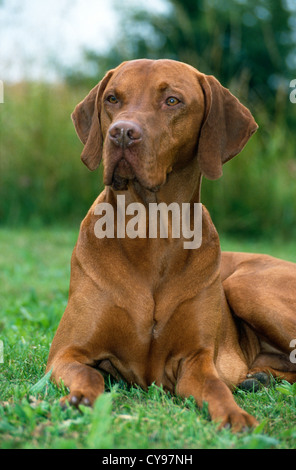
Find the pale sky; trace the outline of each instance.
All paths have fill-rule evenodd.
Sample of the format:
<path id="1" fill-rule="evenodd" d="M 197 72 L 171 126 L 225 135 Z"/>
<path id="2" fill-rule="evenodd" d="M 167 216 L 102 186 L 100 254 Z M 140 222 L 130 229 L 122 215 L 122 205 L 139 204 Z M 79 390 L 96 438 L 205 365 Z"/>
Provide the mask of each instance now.
<path id="1" fill-rule="evenodd" d="M 4 82 L 26 79 L 40 79 L 51 80 L 59 78 L 56 65 L 61 64 L 78 69 L 82 66 L 83 48 L 88 48 L 99 52 L 108 50 L 108 45 L 116 40 L 116 31 L 118 22 L 123 20 L 122 11 L 117 5 L 131 6 L 140 5 L 156 13 L 162 13 L 170 7 L 167 0 L 43 0 L 0 0 L 0 79 Z M 292 10 L 296 10 L 296 0 L 284 0 L 287 6 Z M 287 58 L 288 62 L 295 64 L 295 53 Z M 296 31 L 295 15 L 291 20 Z"/>
<path id="2" fill-rule="evenodd" d="M 111 41 L 116 37 L 116 29 L 119 19 L 115 2 L 103 0 L 53 0 L 49 2 L 44 0 L 5 0 L 0 7 L 0 80 L 7 81 L 13 81 L 25 78 L 53 79 L 56 75 L 54 62 L 76 67 L 81 61 L 83 48 L 87 47 L 99 51 L 106 50 Z M 125 4 L 137 5 L 141 4 L 157 12 L 162 12 L 167 8 L 165 0 L 149 0 L 149 2 L 142 0 L 122 0 Z"/>

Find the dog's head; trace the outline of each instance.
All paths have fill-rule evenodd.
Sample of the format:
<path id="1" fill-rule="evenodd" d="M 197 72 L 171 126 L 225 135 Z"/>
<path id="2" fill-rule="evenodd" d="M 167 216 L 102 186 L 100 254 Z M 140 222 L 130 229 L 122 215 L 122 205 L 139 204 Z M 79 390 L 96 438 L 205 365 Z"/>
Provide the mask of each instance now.
<path id="1" fill-rule="evenodd" d="M 245 107 L 225 88 L 212 76 L 204 75 L 189 65 L 171 60 L 150 60 L 144 59 L 125 62 L 115 69 L 108 72 L 105 76 L 75 108 L 72 117 L 77 133 L 84 146 L 81 158 L 90 170 L 96 170 L 103 156 L 104 170 L 104 183 L 118 189 L 124 189 L 130 180 L 136 180 L 147 189 L 156 190 L 166 182 L 168 174 L 185 166 L 195 158 L 202 174 L 210 179 L 218 179 L 222 174 L 222 165 L 239 153 L 258 127 L 249 110 Z"/>

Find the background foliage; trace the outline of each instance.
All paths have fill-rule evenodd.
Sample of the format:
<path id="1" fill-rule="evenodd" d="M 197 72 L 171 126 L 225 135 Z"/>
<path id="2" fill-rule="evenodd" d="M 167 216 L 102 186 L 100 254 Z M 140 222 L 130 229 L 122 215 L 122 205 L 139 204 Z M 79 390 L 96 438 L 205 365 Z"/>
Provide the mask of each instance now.
<path id="1" fill-rule="evenodd" d="M 70 117 L 73 108 L 109 69 L 122 61 L 141 57 L 156 58 L 171 58 L 190 63 L 205 73 L 214 75 L 249 107 L 260 127 L 240 156 L 224 166 L 224 176 L 218 181 L 203 181 L 202 201 L 209 209 L 219 231 L 227 234 L 270 237 L 295 237 L 296 175 L 295 140 L 296 106 L 289 101 L 290 81 L 296 77 L 295 30 L 296 12 L 291 2 L 275 0 L 226 0 L 222 2 L 217 0 L 169 0 L 166 13 L 155 15 L 138 9 L 127 2 L 116 7 L 121 10 L 122 24 L 107 55 L 100 55 L 94 50 L 85 52 L 85 65 L 80 71 L 64 70 L 64 84 L 24 83 L 5 87 L 5 104 L 0 106 L 0 135 L 1 149 L 0 172 L 0 224 L 5 225 L 75 224 L 83 217 L 91 203 L 102 188 L 101 169 L 92 175 L 80 161 L 81 144 L 76 136 Z"/>

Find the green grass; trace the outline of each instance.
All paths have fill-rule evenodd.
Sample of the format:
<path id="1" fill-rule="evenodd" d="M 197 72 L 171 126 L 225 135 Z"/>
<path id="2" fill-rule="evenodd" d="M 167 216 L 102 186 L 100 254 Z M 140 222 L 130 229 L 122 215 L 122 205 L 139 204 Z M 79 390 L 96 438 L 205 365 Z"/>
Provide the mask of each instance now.
<path id="1" fill-rule="evenodd" d="M 296 386 L 285 383 L 273 383 L 271 387 L 255 394 L 239 391 L 235 393 L 235 399 L 244 409 L 257 417 L 261 424 L 256 430 L 234 435 L 228 428 L 217 432 L 217 425 L 209 420 L 206 406 L 201 410 L 197 409 L 192 399 L 185 400 L 165 394 L 162 389 L 152 385 L 148 391 L 107 380 L 106 387 L 108 392 L 99 398 L 94 409 L 82 407 L 78 410 L 70 408 L 62 409 L 59 404 L 59 398 L 67 391 L 58 389 L 44 377 L 45 367 L 50 343 L 67 302 L 70 256 L 79 230 L 50 229 L 34 230 L 19 230 L 1 229 L 0 234 L 0 339 L 4 344 L 4 363 L 0 365 L 0 448 L 102 448 L 141 449 L 248 448 L 294 448 L 296 444 Z M 293 243 L 240 241 L 222 238 L 222 248 L 229 250 L 264 252 L 296 262 L 296 254 Z"/>

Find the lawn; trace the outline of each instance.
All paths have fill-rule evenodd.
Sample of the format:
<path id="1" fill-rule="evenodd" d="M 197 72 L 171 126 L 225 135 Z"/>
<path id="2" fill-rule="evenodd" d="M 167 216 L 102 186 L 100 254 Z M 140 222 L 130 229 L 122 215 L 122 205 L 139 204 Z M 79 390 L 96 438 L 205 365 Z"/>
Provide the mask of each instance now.
<path id="1" fill-rule="evenodd" d="M 256 416 L 260 423 L 258 429 L 234 435 L 229 429 L 217 430 L 217 425 L 209 420 L 206 406 L 201 410 L 197 409 L 192 399 L 184 400 L 165 394 L 161 388 L 152 385 L 148 391 L 107 380 L 106 387 L 108 392 L 99 398 L 94 409 L 83 407 L 78 410 L 70 408 L 62 409 L 59 404 L 59 399 L 67 390 L 58 390 L 44 375 L 49 346 L 67 302 L 70 256 L 79 230 L 50 228 L 40 230 L 18 229 L 0 229 L 0 339 L 3 343 L 3 361 L 0 365 L 0 448 L 52 448 L 67 449 L 75 448 L 136 449 L 185 449 L 208 448 L 215 449 L 244 448 L 296 448 L 296 385 L 292 386 L 286 383 L 273 383 L 269 389 L 263 389 L 255 394 L 239 391 L 235 392 L 235 399 L 245 410 Z M 296 262 L 295 243 L 240 241 L 222 238 L 222 249 L 263 252 Z"/>

